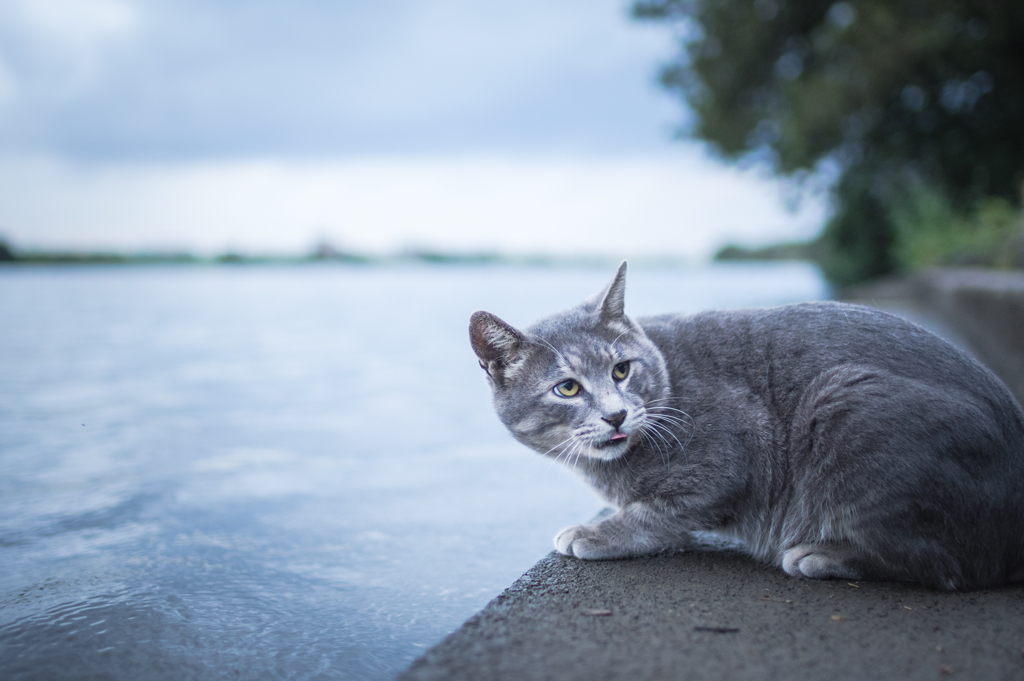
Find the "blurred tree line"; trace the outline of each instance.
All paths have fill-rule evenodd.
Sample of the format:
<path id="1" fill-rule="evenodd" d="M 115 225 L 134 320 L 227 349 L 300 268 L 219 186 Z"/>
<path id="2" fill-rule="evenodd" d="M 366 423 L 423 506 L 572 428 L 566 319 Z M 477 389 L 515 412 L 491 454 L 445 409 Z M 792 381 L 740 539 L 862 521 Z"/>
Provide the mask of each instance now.
<path id="1" fill-rule="evenodd" d="M 751 158 L 767 162 L 775 171 L 800 179 L 828 167 L 839 176 L 832 188 L 835 211 L 815 247 L 827 276 L 840 286 L 926 264 L 954 262 L 1008 266 L 1024 256 L 1018 203 L 1024 176 L 1024 0 L 637 0 L 632 9 L 637 18 L 676 23 L 682 36 L 682 51 L 661 71 L 662 84 L 680 94 L 695 114 L 693 133 L 728 158 Z"/>

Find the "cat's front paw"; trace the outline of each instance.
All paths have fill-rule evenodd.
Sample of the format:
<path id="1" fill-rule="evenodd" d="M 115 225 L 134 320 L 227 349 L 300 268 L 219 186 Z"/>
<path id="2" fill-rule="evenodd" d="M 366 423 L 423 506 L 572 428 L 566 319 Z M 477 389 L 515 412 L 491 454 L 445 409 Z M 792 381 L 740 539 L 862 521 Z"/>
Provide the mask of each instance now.
<path id="1" fill-rule="evenodd" d="M 603 559 L 620 557 L 624 555 L 622 551 L 610 546 L 607 541 L 594 526 L 576 525 L 564 529 L 555 536 L 555 548 L 561 554 L 582 559 Z"/>
<path id="2" fill-rule="evenodd" d="M 572 546 L 577 537 L 582 535 L 587 528 L 582 525 L 577 525 L 568 527 L 560 531 L 556 536 L 554 540 L 556 550 L 563 555 L 570 556 L 574 556 Z"/>

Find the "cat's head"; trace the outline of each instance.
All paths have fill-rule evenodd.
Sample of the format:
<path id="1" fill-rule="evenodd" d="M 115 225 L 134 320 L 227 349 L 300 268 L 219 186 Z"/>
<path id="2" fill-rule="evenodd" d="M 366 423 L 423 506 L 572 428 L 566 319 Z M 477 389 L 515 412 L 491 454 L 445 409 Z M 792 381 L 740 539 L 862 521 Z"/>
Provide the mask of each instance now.
<path id="1" fill-rule="evenodd" d="M 470 341 L 492 388 L 498 416 L 518 440 L 543 454 L 572 460 L 580 456 L 608 460 L 622 456 L 644 436 L 642 432 L 649 419 L 647 410 L 668 396 L 668 380 L 664 357 L 639 327 L 624 312 L 626 263 L 622 262 L 614 279 L 603 291 L 578 306 L 546 318 L 521 331 L 488 312 L 478 311 L 470 319 Z"/>

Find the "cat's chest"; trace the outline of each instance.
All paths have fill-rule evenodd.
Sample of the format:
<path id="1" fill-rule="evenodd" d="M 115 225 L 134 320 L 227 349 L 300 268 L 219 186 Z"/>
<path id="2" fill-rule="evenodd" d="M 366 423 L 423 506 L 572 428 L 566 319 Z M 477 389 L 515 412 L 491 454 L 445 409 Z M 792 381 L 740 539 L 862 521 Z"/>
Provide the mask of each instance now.
<path id="1" fill-rule="evenodd" d="M 618 467 L 603 466 L 600 470 L 588 470 L 586 477 L 589 484 L 599 495 L 606 504 L 618 509 L 638 499 L 636 480 Z"/>

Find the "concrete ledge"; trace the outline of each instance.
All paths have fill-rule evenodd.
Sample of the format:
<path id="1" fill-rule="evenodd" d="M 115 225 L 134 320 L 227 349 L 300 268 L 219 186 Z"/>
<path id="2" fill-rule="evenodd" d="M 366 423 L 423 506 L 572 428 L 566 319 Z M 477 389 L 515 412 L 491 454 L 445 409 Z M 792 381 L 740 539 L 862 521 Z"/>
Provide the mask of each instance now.
<path id="1" fill-rule="evenodd" d="M 1004 381 L 1020 402 L 1024 403 L 1024 271 L 1006 272 L 963 269 L 937 269 L 925 273 L 913 283 L 915 295 L 921 303 L 938 311 L 958 332 L 964 336 L 982 361 Z"/>
<path id="2" fill-rule="evenodd" d="M 620 561 L 584 561 L 551 554 L 399 677 L 400 681 L 516 680 L 629 680 L 666 679 L 723 680 L 800 679 L 807 681 L 967 678 L 1024 678 L 1024 588 L 1008 588 L 964 594 L 939 593 L 909 584 L 797 580 L 731 552 L 711 549 Z"/>

